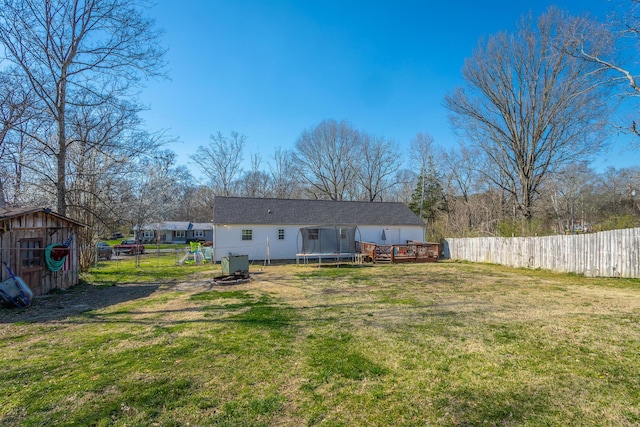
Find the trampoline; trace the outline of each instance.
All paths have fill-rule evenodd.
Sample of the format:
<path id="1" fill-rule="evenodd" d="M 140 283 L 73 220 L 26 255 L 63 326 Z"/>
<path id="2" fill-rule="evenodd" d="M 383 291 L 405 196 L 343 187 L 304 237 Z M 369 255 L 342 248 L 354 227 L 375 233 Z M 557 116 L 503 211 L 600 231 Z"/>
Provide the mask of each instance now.
<path id="1" fill-rule="evenodd" d="M 358 259 L 359 252 L 356 252 L 356 233 L 359 233 L 357 226 L 353 225 L 324 225 L 320 226 L 310 226 L 301 228 L 299 231 L 297 244 L 296 263 L 308 264 L 310 259 L 317 259 L 320 266 L 323 260 L 336 263 L 346 260 L 354 262 Z"/>

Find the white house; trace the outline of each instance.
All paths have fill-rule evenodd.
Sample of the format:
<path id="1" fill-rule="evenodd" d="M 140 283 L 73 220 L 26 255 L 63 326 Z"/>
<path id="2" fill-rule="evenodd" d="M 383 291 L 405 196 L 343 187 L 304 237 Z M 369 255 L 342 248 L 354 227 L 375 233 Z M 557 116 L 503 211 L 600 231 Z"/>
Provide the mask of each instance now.
<path id="1" fill-rule="evenodd" d="M 335 227 L 340 236 L 339 241 L 355 228 L 355 240 L 381 244 L 403 244 L 409 241 L 422 241 L 424 237 L 424 224 L 408 207 L 400 203 L 337 201 L 227 197 L 217 196 L 214 201 L 213 219 L 214 229 L 214 255 L 216 262 L 229 255 L 248 255 L 251 260 L 273 259 L 295 259 L 296 255 L 303 251 L 302 229 L 310 229 L 312 240 L 315 228 Z"/>

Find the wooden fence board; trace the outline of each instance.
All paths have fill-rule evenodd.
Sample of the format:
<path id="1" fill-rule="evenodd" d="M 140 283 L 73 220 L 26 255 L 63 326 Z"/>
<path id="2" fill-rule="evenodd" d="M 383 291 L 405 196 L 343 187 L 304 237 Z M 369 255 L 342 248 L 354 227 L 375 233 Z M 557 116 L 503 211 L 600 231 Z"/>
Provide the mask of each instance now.
<path id="1" fill-rule="evenodd" d="M 451 259 L 467 260 L 472 262 L 493 263 L 514 267 L 539 268 L 562 272 L 572 272 L 591 277 L 615 277 L 640 278 L 640 228 L 635 228 L 594 233 L 590 234 L 508 238 L 496 237 L 466 238 L 450 238 L 445 240 L 445 251 Z"/>

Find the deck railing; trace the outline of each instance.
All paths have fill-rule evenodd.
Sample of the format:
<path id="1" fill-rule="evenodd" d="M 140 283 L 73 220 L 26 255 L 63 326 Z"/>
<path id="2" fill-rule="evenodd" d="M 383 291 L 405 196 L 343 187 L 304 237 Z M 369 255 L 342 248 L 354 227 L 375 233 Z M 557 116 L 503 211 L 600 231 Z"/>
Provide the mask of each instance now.
<path id="1" fill-rule="evenodd" d="M 389 262 L 393 263 L 416 262 L 436 262 L 439 258 L 439 243 L 409 241 L 405 244 L 393 244 L 389 245 L 366 242 L 359 242 L 360 252 L 367 260 L 376 263 L 380 263 Z"/>

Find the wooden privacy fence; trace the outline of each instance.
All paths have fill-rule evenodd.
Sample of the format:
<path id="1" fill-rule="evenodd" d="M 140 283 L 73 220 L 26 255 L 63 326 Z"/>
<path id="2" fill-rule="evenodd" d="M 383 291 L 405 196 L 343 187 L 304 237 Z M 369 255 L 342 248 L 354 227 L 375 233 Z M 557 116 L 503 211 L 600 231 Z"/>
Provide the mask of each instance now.
<path id="1" fill-rule="evenodd" d="M 507 238 L 494 237 L 474 238 L 450 238 L 445 241 L 445 257 L 453 259 L 500 264 L 513 267 L 538 268 L 561 272 L 571 272 L 591 277 L 613 277 L 640 278 L 640 228 L 634 228 L 594 233 L 590 234 Z"/>

